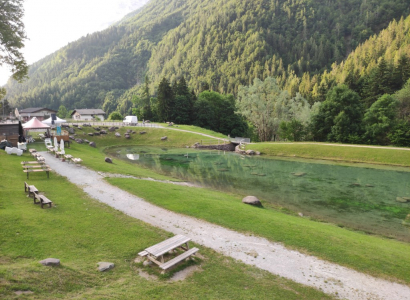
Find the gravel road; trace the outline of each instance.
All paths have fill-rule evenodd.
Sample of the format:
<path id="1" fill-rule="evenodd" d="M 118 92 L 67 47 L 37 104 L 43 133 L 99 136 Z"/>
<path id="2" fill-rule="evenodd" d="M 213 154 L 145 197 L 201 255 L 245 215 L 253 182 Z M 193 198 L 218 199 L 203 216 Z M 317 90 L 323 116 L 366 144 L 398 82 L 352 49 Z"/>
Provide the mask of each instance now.
<path id="1" fill-rule="evenodd" d="M 263 238 L 243 234 L 197 219 L 178 214 L 153 205 L 141 199 L 107 183 L 101 175 L 80 165 L 70 164 L 60 161 L 50 154 L 42 152 L 47 162 L 53 170 L 81 188 L 93 198 L 123 212 L 128 215 L 175 234 L 181 234 L 191 237 L 192 241 L 205 247 L 211 248 L 223 254 L 248 264 L 305 285 L 314 287 L 342 299 L 393 299 L 397 300 L 404 299 L 410 299 L 410 287 L 376 278 L 295 251 L 286 249 L 283 245 L 269 241 Z"/>

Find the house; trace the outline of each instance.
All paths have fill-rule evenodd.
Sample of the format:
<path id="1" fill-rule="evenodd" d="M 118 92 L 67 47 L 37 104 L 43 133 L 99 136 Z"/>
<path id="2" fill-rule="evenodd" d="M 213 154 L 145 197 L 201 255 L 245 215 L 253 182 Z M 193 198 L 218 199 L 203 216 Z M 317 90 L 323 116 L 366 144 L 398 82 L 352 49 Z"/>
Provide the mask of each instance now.
<path id="1" fill-rule="evenodd" d="M 76 109 L 72 112 L 71 116 L 73 120 L 89 121 L 96 120 L 97 117 L 100 121 L 105 121 L 105 112 L 101 109 Z"/>
<path id="2" fill-rule="evenodd" d="M 31 118 L 36 117 L 39 121 L 43 121 L 51 116 L 51 114 L 55 114 L 58 112 L 56 111 L 51 109 L 45 108 L 26 108 L 28 109 L 23 109 L 19 111 L 18 112 L 20 116 L 22 121 L 26 122 L 30 120 Z"/>

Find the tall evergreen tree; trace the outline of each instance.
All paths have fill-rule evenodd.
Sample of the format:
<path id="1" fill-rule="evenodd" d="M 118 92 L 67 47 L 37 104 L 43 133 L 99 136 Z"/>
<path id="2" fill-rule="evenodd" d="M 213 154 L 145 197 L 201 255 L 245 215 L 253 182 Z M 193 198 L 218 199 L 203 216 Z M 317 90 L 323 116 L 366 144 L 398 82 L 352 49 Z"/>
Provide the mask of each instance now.
<path id="1" fill-rule="evenodd" d="M 165 122 L 172 121 L 174 121 L 170 119 L 172 116 L 172 112 L 174 104 L 174 94 L 169 82 L 164 76 L 159 85 L 158 90 L 157 102 L 158 102 L 157 106 L 158 116 L 161 122 Z"/>

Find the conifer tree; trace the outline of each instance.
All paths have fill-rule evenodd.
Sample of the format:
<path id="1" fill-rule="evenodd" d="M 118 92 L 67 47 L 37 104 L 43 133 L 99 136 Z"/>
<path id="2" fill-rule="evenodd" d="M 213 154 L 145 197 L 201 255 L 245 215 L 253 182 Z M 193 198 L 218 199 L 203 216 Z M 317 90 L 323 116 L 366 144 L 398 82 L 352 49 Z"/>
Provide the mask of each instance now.
<path id="1" fill-rule="evenodd" d="M 165 122 L 172 121 L 170 118 L 172 117 L 172 113 L 174 101 L 174 94 L 168 80 L 164 77 L 163 78 L 160 83 L 158 89 L 158 94 L 157 98 L 158 104 L 157 110 L 158 112 L 158 116 L 161 122 Z"/>

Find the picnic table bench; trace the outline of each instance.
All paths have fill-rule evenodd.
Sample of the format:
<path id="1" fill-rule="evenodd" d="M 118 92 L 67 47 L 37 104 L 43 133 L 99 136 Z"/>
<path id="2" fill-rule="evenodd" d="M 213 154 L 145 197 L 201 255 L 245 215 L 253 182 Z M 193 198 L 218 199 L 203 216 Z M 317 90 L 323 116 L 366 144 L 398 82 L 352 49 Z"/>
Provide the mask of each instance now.
<path id="1" fill-rule="evenodd" d="M 40 204 L 42 209 L 44 205 L 48 205 L 50 208 L 52 204 L 52 201 L 47 198 L 46 196 L 35 193 L 33 199 L 35 204 Z"/>
<path id="2" fill-rule="evenodd" d="M 191 239 L 182 235 L 177 235 L 173 237 L 162 242 L 145 249 L 145 250 L 140 252 L 138 256 L 147 257 L 151 261 L 157 264 L 160 268 L 164 270 L 163 272 L 168 269 L 175 265 L 181 261 L 188 258 L 196 253 L 200 249 L 196 248 L 189 249 L 188 243 Z M 164 261 L 163 255 L 177 248 L 182 248 L 185 252 L 172 259 L 167 262 Z"/>
<path id="3" fill-rule="evenodd" d="M 34 197 L 34 194 L 38 193 L 38 189 L 33 185 L 30 185 L 26 182 L 24 182 L 25 192 L 28 192 L 28 195 L 33 194 Z"/>
<path id="4" fill-rule="evenodd" d="M 34 165 L 35 164 L 25 165 L 24 163 L 23 168 L 23 172 L 26 173 L 27 173 L 27 179 L 29 179 L 29 173 L 34 172 L 46 172 L 47 174 L 47 178 L 49 178 L 49 171 L 53 171 L 52 170 L 49 166 L 44 164 L 40 164 Z"/>

